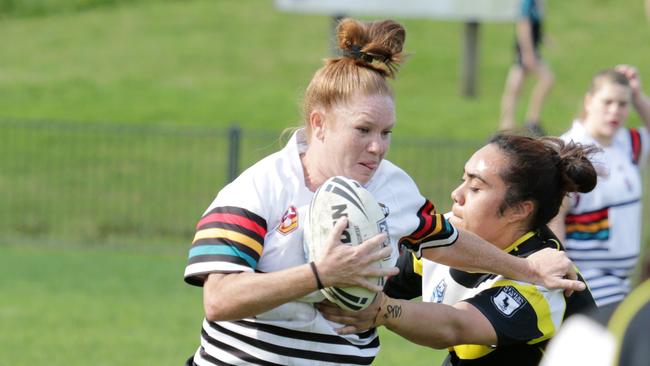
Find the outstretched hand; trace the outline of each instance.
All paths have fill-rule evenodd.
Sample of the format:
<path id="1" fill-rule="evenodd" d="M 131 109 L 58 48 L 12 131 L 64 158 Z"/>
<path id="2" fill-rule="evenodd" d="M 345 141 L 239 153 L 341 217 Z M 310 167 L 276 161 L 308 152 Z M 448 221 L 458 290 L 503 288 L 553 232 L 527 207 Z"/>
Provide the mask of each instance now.
<path id="1" fill-rule="evenodd" d="M 391 254 L 392 248 L 388 246 L 381 249 L 381 244 L 385 241 L 386 235 L 382 233 L 371 238 L 356 246 L 344 245 L 340 239 L 343 232 L 347 226 L 348 221 L 345 217 L 337 221 L 332 231 L 331 231 L 316 263 L 324 287 L 337 286 L 360 286 L 375 292 L 381 292 L 383 287 L 370 281 L 367 277 L 381 277 L 394 275 L 399 272 L 398 267 L 380 268 L 376 263 Z"/>
<path id="2" fill-rule="evenodd" d="M 577 273 L 573 263 L 564 252 L 549 248 L 545 248 L 530 255 L 527 259 L 537 275 L 537 280 L 535 282 L 548 288 L 557 289 L 565 289 L 565 296 L 569 296 L 575 291 L 582 291 L 587 287 L 582 281 L 578 281 Z"/>

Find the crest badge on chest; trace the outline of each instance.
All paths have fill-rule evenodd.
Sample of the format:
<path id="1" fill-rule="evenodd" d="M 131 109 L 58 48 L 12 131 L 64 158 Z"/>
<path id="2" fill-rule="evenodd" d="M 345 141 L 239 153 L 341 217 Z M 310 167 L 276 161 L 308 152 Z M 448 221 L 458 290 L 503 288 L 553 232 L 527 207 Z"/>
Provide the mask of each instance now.
<path id="1" fill-rule="evenodd" d="M 298 214 L 296 208 L 291 204 L 284 213 L 281 219 L 280 225 L 278 226 L 277 231 L 285 235 L 290 233 L 295 230 L 298 226 Z"/>

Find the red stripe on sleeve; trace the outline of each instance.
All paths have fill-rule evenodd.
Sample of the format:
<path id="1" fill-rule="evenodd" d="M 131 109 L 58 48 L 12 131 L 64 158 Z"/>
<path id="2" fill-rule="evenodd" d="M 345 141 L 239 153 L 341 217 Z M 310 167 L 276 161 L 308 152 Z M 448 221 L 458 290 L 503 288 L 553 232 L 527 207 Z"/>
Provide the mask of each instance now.
<path id="1" fill-rule="evenodd" d="M 430 212 L 434 210 L 433 204 L 429 201 L 427 201 L 418 214 L 418 215 L 423 222 L 422 227 L 411 235 L 409 236 L 415 238 L 420 239 L 424 237 L 429 234 L 433 225 L 433 221 L 434 219 Z"/>
<path id="2" fill-rule="evenodd" d="M 258 234 L 263 238 L 266 234 L 266 229 L 262 227 L 254 221 L 242 216 L 234 214 L 226 213 L 213 213 L 207 215 L 200 220 L 196 226 L 197 230 L 201 227 L 209 223 L 216 222 L 220 222 L 237 225 L 241 226 Z"/>
<path id="3" fill-rule="evenodd" d="M 604 219 L 608 218 L 608 207 L 600 210 L 581 214 L 573 215 L 567 215 L 566 220 L 565 219 L 566 224 L 572 224 L 576 223 L 581 224 L 586 224 L 600 221 Z"/>

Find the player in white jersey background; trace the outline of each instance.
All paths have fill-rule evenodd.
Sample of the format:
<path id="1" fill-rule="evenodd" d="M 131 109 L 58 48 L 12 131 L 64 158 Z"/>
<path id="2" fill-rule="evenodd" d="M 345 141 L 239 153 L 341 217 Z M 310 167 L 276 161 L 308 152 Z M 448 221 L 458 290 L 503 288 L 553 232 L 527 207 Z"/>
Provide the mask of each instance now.
<path id="1" fill-rule="evenodd" d="M 284 149 L 261 160 L 220 191 L 199 222 L 185 271 L 185 279 L 189 284 L 202 286 L 205 315 L 202 324 L 200 345 L 187 365 L 239 365 L 248 364 L 281 365 L 370 364 L 379 350 L 379 340 L 375 330 L 342 336 L 335 331 L 336 325 L 325 319 L 312 304 L 319 298 L 311 295 L 324 286 L 362 285 L 377 291 L 382 289 L 371 286 L 364 276 L 393 274 L 398 250 L 398 241 L 441 262 L 499 273 L 519 279 L 574 289 L 585 288 L 581 282 L 563 278 L 573 267 L 567 257 L 559 251 L 548 250 L 526 259 L 506 255 L 476 236 L 451 226 L 420 193 L 411 178 L 403 171 L 383 158 L 390 145 L 390 136 L 395 124 L 394 96 L 386 78 L 394 76 L 400 61 L 406 31 L 400 24 L 390 21 L 366 23 L 345 19 L 338 26 L 338 43 L 344 55 L 326 61 L 326 65 L 317 71 L 305 92 L 304 105 L 305 127 L 296 131 Z M 373 251 L 383 238 L 379 236 L 355 248 L 340 244 L 341 222 L 330 239 L 330 251 L 315 263 L 307 263 L 303 247 L 304 213 L 316 189 L 327 179 L 337 175 L 352 178 L 364 185 L 388 210 L 388 228 L 391 245 L 384 253 Z M 378 273 L 368 268 L 370 262 L 388 256 L 389 268 Z"/>
<path id="2" fill-rule="evenodd" d="M 329 319 L 349 325 L 338 330 L 342 333 L 363 330 L 374 325 L 385 325 L 392 331 L 416 343 L 436 348 L 449 348 L 449 355 L 444 365 L 537 365 L 547 342 L 556 332 L 564 318 L 576 312 L 595 309 L 595 302 L 588 291 L 576 293 L 565 299 L 563 292 L 502 276 L 452 268 L 426 260 L 419 260 L 408 252 L 399 257 L 400 273 L 388 280 L 383 294 L 368 308 L 356 314 L 325 305 L 319 306 Z M 587 157 L 595 147 L 567 144 L 557 138 L 546 137 L 539 139 L 521 136 L 496 135 L 470 158 L 465 166 L 462 182 L 451 194 L 454 203 L 448 216 L 449 222 L 459 229 L 469 230 L 488 240 L 501 250 L 513 256 L 525 257 L 548 247 L 562 248 L 546 225 L 556 215 L 567 192 L 587 192 L 596 185 L 596 172 Z M 395 299 L 412 299 L 422 295 L 422 303 Z"/>
<path id="3" fill-rule="evenodd" d="M 593 77 L 590 88 L 584 99 L 584 110 L 581 117 L 573 122 L 572 128 L 561 137 L 567 141 L 571 140 L 585 144 L 594 144 L 602 149 L 591 157 L 603 174 L 599 176 L 596 188 L 591 192 L 572 195 L 566 202 L 558 217 L 553 221 L 552 228 L 563 241 L 570 256 L 574 261 L 587 281 L 599 307 L 615 304 L 623 299 L 630 289 L 629 278 L 636 266 L 641 247 L 642 221 L 642 180 L 641 169 L 645 167 L 650 153 L 650 99 L 643 92 L 640 78 L 635 68 L 627 65 L 621 65 L 613 69 L 604 70 Z M 636 110 L 643 125 L 639 128 L 629 128 L 625 126 L 631 108 Z"/>

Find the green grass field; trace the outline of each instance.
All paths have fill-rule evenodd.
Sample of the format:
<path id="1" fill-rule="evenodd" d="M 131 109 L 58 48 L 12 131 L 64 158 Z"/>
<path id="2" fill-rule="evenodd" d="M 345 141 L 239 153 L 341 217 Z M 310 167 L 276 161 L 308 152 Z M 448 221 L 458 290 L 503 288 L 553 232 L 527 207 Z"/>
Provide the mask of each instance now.
<path id="1" fill-rule="evenodd" d="M 0 343 L 2 347 L 2 365 L 31 365 L 36 364 L 63 365 L 180 365 L 198 346 L 199 333 L 202 314 L 201 289 L 183 284 L 182 277 L 186 252 L 185 246 L 163 247 L 156 250 L 125 248 L 38 246 L 0 245 L 0 322 L 6 331 L 0 332 Z M 376 364 L 385 366 L 398 364 L 421 365 L 436 364 L 444 353 L 419 347 L 402 340 L 390 332 L 383 331 L 382 349 Z"/>
<path id="2" fill-rule="evenodd" d="M 88 127 L 81 132 L 67 128 L 42 131 L 33 136 L 16 129 L 0 129 L 0 238 L 0 319 L 4 331 L 0 336 L 0 365 L 179 365 L 197 347 L 201 314 L 201 291 L 183 284 L 182 275 L 194 218 L 200 214 L 224 180 L 223 172 L 209 165 L 222 165 L 222 145 L 209 127 L 224 128 L 235 122 L 249 129 L 265 128 L 274 131 L 299 124 L 300 94 L 329 49 L 329 17 L 320 15 L 302 15 L 276 12 L 271 0 L 233 1 L 80 0 L 0 1 L 0 103 L 0 120 L 35 121 L 64 121 Z M 398 126 L 394 138 L 407 144 L 410 136 L 481 141 L 495 129 L 504 77 L 512 58 L 513 25 L 494 23 L 482 24 L 478 99 L 462 99 L 459 88 L 462 23 L 421 19 L 399 19 L 406 25 L 409 59 L 394 82 L 398 109 Z M 575 114 L 592 73 L 618 63 L 637 64 L 650 92 L 650 26 L 644 18 L 642 0 L 549 1 L 547 28 L 550 39 L 542 51 L 558 78 L 542 116 L 548 131 L 557 134 L 566 129 Z M 437 365 L 444 352 L 417 347 L 383 330 L 382 350 L 376 365 Z M 177 222 L 166 231 L 152 230 L 152 221 L 139 222 L 141 217 L 163 217 Z M 127 137 L 101 132 L 105 125 L 132 126 L 139 132 Z M 416 152 L 390 157 L 405 165 L 422 159 Z M 75 241 L 51 241 L 49 234 L 76 232 Z M 155 174 L 144 179 L 138 174 L 141 166 L 154 167 Z M 63 226 L 47 227 L 47 217 L 62 218 Z M 129 241 L 107 240 L 116 233 L 129 234 Z M 151 135 L 146 127 L 168 128 L 170 132 Z M 444 166 L 445 180 L 461 167 Z M 167 199 L 178 194 L 183 204 L 171 205 Z M 208 160 L 196 161 L 200 151 L 212 154 Z M 96 135 L 109 136 L 109 145 L 97 142 Z M 257 152 L 272 145 L 268 143 L 248 149 Z M 71 200 L 79 203 L 72 212 L 66 207 Z M 198 135 L 189 137 L 177 131 L 185 129 Z M 94 185 L 75 185 L 89 177 Z M 436 189 L 429 181 L 422 183 L 427 191 Z M 177 239 L 186 226 L 188 239 Z M 156 148 L 156 156 L 145 154 L 148 148 Z M 635 114 L 629 123 L 639 124 Z M 454 183 L 445 181 L 443 191 Z"/>

